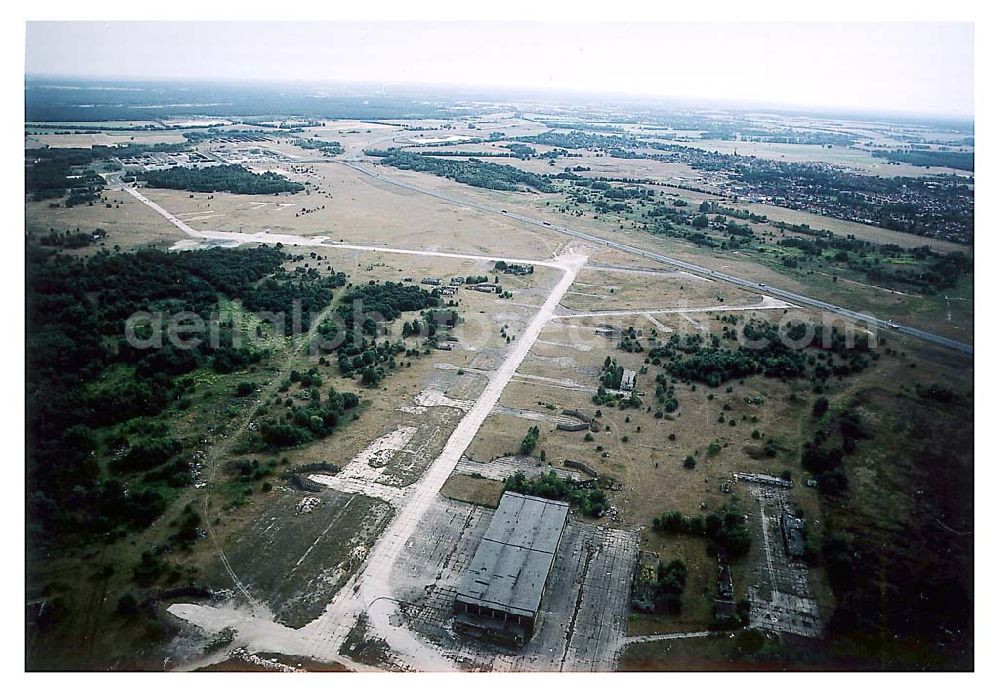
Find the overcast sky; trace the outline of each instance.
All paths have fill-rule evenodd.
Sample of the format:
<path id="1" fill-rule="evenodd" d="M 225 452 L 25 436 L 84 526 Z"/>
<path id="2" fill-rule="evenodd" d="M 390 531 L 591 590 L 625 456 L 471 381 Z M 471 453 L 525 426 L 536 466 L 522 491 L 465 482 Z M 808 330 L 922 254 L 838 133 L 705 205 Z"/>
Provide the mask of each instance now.
<path id="1" fill-rule="evenodd" d="M 26 73 L 86 77 L 216 79 L 258 79 L 307 82 L 364 81 L 545 88 L 615 94 L 628 94 L 901 112 L 968 115 L 973 113 L 973 28 L 971 24 L 792 24 L 701 24 L 349 23 L 306 23 L 50 22 L 27 24 Z"/>

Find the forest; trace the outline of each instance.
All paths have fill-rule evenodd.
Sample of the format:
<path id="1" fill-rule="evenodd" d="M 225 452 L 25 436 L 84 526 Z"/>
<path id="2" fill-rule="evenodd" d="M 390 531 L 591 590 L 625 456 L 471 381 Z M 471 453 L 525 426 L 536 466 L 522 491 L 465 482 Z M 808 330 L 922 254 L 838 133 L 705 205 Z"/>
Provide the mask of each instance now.
<path id="1" fill-rule="evenodd" d="M 185 443 L 178 441 L 159 417 L 167 409 L 185 410 L 191 406 L 191 372 L 201 367 L 222 374 L 261 360 L 267 352 L 236 342 L 233 327 L 217 320 L 218 342 L 204 340 L 188 350 L 155 338 L 154 325 L 134 329 L 135 337 L 146 342 L 145 348 L 131 344 L 126 335 L 127 320 L 137 312 L 192 312 L 213 326 L 211 317 L 223 297 L 253 302 L 262 292 L 256 287 L 265 277 L 276 276 L 276 288 L 268 291 L 286 301 L 297 293 L 344 283 L 342 275 L 289 277 L 280 272 L 288 257 L 276 248 L 216 249 L 171 253 L 154 250 L 120 253 L 103 250 L 84 260 L 28 243 L 27 288 L 27 499 L 30 535 L 42 546 L 89 539 L 95 535 L 119 536 L 150 524 L 164 509 L 170 488 L 192 483 L 184 456 Z"/>

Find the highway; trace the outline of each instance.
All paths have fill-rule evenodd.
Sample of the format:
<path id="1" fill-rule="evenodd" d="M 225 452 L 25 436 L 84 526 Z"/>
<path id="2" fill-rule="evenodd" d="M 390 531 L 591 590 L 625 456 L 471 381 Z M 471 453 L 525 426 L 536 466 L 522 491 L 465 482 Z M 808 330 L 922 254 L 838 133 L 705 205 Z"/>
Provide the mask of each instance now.
<path id="1" fill-rule="evenodd" d="M 698 275 L 777 297 L 786 301 L 826 311 L 857 321 L 863 322 L 882 331 L 893 331 L 947 348 L 969 356 L 973 355 L 973 346 L 959 341 L 914 327 L 900 325 L 891 320 L 880 318 L 766 284 L 752 281 L 637 247 L 603 238 L 593 234 L 511 212 L 500 208 L 460 199 L 441 193 L 423 188 L 368 170 L 360 164 L 360 160 L 331 160 L 340 162 L 367 176 L 393 185 L 437 198 L 458 205 L 506 217 L 519 222 L 536 226 L 610 248 L 676 267 Z"/>

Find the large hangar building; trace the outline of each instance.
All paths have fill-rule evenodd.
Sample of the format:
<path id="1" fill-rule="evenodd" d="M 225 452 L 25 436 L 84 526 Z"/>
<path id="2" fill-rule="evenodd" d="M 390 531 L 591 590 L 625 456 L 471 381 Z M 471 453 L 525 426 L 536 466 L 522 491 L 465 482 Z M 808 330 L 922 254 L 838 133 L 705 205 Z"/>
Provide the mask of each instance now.
<path id="1" fill-rule="evenodd" d="M 455 601 L 455 627 L 467 634 L 522 646 L 533 634 L 539 608 L 570 508 L 567 503 L 507 492 L 503 497 L 461 583 Z"/>

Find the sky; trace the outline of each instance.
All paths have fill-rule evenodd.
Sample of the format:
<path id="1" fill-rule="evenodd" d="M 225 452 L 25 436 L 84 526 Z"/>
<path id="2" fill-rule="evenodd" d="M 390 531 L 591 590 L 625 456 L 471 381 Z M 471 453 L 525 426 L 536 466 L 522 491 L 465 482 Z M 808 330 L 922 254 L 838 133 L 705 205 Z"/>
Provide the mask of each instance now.
<path id="1" fill-rule="evenodd" d="M 902 113 L 968 116 L 973 113 L 973 25 L 956 23 L 491 23 L 368 23 L 55 22 L 27 22 L 25 74 L 136 79 L 262 80 L 319 83 L 368 82 L 513 87 L 614 95 L 628 95 Z"/>

